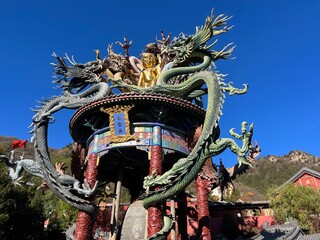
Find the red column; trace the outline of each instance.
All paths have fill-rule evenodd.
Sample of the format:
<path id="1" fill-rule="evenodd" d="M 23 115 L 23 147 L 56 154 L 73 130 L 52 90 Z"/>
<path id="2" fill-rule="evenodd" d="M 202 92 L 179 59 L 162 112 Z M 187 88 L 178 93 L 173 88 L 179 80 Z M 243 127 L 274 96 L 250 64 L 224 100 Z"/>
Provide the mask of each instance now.
<path id="1" fill-rule="evenodd" d="M 76 225 L 75 236 L 77 240 L 84 240 L 91 239 L 91 216 L 84 212 L 81 212 L 81 210 L 78 214 L 77 221 Z"/>
<path id="2" fill-rule="evenodd" d="M 75 236 L 77 240 L 86 240 L 91 239 L 91 231 L 93 224 L 93 217 L 90 215 L 84 212 L 79 211 L 76 225 Z M 85 177 L 92 188 L 96 182 L 98 170 L 97 167 L 97 163 L 98 155 L 96 151 L 97 136 L 95 136 L 95 143 L 92 151 L 90 154 L 87 166 L 86 171 Z M 95 196 L 91 196 L 93 197 L 89 200 L 94 200 Z"/>
<path id="3" fill-rule="evenodd" d="M 179 240 L 183 240 L 188 239 L 188 235 L 187 230 L 188 226 L 187 219 L 187 210 L 188 212 L 187 205 L 187 200 L 186 195 L 184 190 L 183 192 L 182 192 L 178 194 L 178 199 L 181 201 L 178 201 L 177 215 L 178 215 L 178 238 Z"/>
<path id="4" fill-rule="evenodd" d="M 197 205 L 198 215 L 199 229 L 200 239 L 205 240 L 211 240 L 210 224 L 209 213 L 208 200 L 207 198 L 209 181 L 200 177 L 202 176 L 198 176 L 196 179 Z M 206 160 L 209 161 L 213 161 L 210 159 Z"/>
<path id="5" fill-rule="evenodd" d="M 149 172 L 150 176 L 152 174 L 155 169 L 156 171 L 156 175 L 162 174 L 162 148 L 161 144 L 162 140 L 161 135 L 161 129 L 158 125 L 153 128 L 153 145 L 151 146 L 150 153 L 150 163 Z M 162 229 L 163 224 L 162 211 L 161 203 L 157 203 L 148 207 L 148 237 L 149 237 L 158 232 Z"/>

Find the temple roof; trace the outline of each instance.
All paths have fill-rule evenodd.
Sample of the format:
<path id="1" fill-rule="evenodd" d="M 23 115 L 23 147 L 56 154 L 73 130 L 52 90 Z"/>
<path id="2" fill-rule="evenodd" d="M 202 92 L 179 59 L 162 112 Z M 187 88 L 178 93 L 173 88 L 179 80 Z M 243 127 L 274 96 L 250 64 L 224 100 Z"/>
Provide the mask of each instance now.
<path id="1" fill-rule="evenodd" d="M 130 92 L 113 95 L 110 95 L 104 98 L 91 103 L 79 109 L 75 113 L 71 119 L 69 125 L 70 134 L 75 141 L 83 140 L 84 142 L 95 131 L 109 126 L 109 115 L 101 111 L 101 108 L 120 108 L 127 105 L 134 106 L 130 111 L 129 116 L 131 123 L 142 122 L 160 122 L 168 126 L 183 130 L 194 128 L 194 126 L 202 124 L 206 113 L 204 109 L 190 101 L 184 99 L 166 95 L 164 94 L 140 93 Z"/>
<path id="2" fill-rule="evenodd" d="M 287 182 L 294 182 L 304 175 L 304 174 L 308 174 L 315 177 L 320 179 L 320 173 L 314 170 L 310 169 L 306 167 L 304 167 L 300 169 L 295 175 L 290 178 Z"/>
<path id="3" fill-rule="evenodd" d="M 211 209 L 218 210 L 237 209 L 237 210 L 244 209 L 265 209 L 270 207 L 270 202 L 268 201 L 262 201 L 244 202 L 234 202 L 236 203 L 229 202 L 213 202 L 209 201 L 209 208 Z"/>
<path id="4" fill-rule="evenodd" d="M 320 233 L 318 233 L 314 234 L 301 236 L 300 235 L 299 240 L 319 240 L 320 238 Z"/>
<path id="5" fill-rule="evenodd" d="M 301 239 L 301 238 L 304 234 L 295 221 L 293 221 L 280 225 L 274 225 L 270 226 L 268 225 L 264 225 L 264 229 L 257 235 L 250 239 L 259 240 L 265 239 L 264 240 L 293 239 L 291 240 Z"/>
<path id="6" fill-rule="evenodd" d="M 320 179 L 320 173 L 314 170 L 310 169 L 306 167 L 304 167 L 302 168 L 288 180 L 279 187 L 278 190 L 282 189 L 285 186 L 290 183 L 294 183 L 295 182 L 305 174 L 308 174 L 312 176 Z"/>
<path id="7" fill-rule="evenodd" d="M 297 222 L 298 221 L 293 220 L 291 221 L 281 225 L 272 225 L 270 226 L 266 224 L 264 225 L 264 229 L 257 235 L 251 238 L 248 239 L 253 240 L 281 240 L 285 239 L 296 240 L 319 240 L 320 238 L 320 233 L 313 234 L 309 235 L 305 235 L 302 230 L 298 227 Z M 242 238 L 237 239 L 240 240 L 244 238 Z"/>

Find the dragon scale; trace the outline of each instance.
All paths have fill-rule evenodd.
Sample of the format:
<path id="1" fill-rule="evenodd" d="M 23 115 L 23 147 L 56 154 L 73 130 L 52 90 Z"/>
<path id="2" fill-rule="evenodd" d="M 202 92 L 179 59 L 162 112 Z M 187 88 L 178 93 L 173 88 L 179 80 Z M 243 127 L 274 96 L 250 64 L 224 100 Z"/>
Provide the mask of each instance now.
<path id="1" fill-rule="evenodd" d="M 171 95 L 177 97 L 186 98 L 189 93 L 202 86 L 204 82 L 203 78 L 198 80 L 200 81 L 195 81 L 195 78 L 190 78 L 183 82 L 178 84 L 172 85 L 167 83 L 169 79 L 180 75 L 187 74 L 195 74 L 206 69 L 210 66 L 212 62 L 211 57 L 204 53 L 200 52 L 196 52 L 191 55 L 194 57 L 201 58 L 204 60 L 201 64 L 194 66 L 190 66 L 178 67 L 166 70 L 161 73 L 157 81 L 157 85 L 149 88 L 144 88 L 133 85 L 126 84 L 122 79 L 109 79 L 115 83 L 114 87 L 124 88 L 131 91 L 138 92 L 142 92 L 159 93 Z"/>
<path id="2" fill-rule="evenodd" d="M 64 187 L 59 178 L 59 177 L 64 175 L 56 175 L 58 174 L 52 165 L 50 160 L 48 151 L 43 149 L 47 149 L 47 142 L 45 137 L 47 133 L 48 121 L 44 121 L 36 128 L 37 140 L 35 146 L 36 151 L 35 154 L 35 159 L 40 162 L 42 169 L 43 175 L 47 185 L 55 195 L 57 195 L 59 198 L 81 211 L 87 212 L 92 214 L 96 211 L 96 207 L 87 200 L 81 198 L 71 193 L 68 188 Z"/>
<path id="3" fill-rule="evenodd" d="M 208 68 L 212 63 L 212 59 L 206 54 L 202 52 L 196 51 L 198 52 L 195 52 L 190 55 L 190 59 L 194 58 L 201 59 L 202 59 L 202 63 L 198 65 L 194 66 L 190 66 L 178 67 L 172 68 L 162 72 L 159 77 L 157 81 L 157 85 L 166 85 L 169 79 L 176 76 L 180 75 L 185 74 L 195 73 Z"/>
<path id="4" fill-rule="evenodd" d="M 186 81 L 189 82 L 196 82 L 198 81 L 206 83 L 208 88 L 208 104 L 206 116 L 204 122 L 203 129 L 203 133 L 196 144 L 194 148 L 188 157 L 180 159 L 173 165 L 172 169 L 180 169 L 185 175 L 182 180 L 175 184 L 174 185 L 170 184 L 169 188 L 159 194 L 156 192 L 152 193 L 152 195 L 145 198 L 144 203 L 145 207 L 156 202 L 162 201 L 175 195 L 181 191 L 190 184 L 200 170 L 207 158 L 206 156 L 203 156 L 203 151 L 208 145 L 204 143 L 210 142 L 210 139 L 214 133 L 214 130 L 220 117 L 221 113 L 221 108 L 223 101 L 224 94 L 221 89 L 220 77 L 215 73 L 207 71 L 203 71 L 196 74 Z M 155 178 L 154 181 L 155 181 L 154 185 L 160 184 L 165 179 L 166 183 L 168 181 L 168 177 L 170 170 L 162 175 Z M 148 180 L 145 181 L 145 185 L 149 185 Z M 183 177 L 178 173 L 174 173 L 180 175 L 179 177 Z M 179 167 L 183 165 L 183 169 Z M 186 168 L 189 168 L 187 173 Z M 176 86 L 170 86 L 173 88 Z"/>
<path id="5" fill-rule="evenodd" d="M 58 111 L 63 108 L 74 109 L 88 104 L 104 97 L 110 93 L 109 86 L 105 83 L 99 83 L 94 85 L 90 88 L 83 92 L 78 94 L 72 94 L 65 96 L 65 95 L 51 99 L 44 104 L 33 118 L 34 129 L 30 132 L 34 133 L 35 158 L 37 163 L 41 166 L 44 178 L 49 188 L 60 198 L 79 210 L 93 214 L 97 208 L 88 201 L 81 198 L 69 191 L 71 189 L 64 185 L 76 183 L 78 181 L 69 175 L 62 175 L 56 171 L 51 162 L 48 150 L 47 136 L 49 121 L 53 113 Z"/>

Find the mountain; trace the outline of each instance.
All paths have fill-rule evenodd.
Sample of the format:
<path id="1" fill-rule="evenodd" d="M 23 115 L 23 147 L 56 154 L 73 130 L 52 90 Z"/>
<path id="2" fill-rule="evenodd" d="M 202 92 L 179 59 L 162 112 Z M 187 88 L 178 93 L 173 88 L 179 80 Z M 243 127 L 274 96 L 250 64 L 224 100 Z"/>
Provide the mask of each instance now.
<path id="1" fill-rule="evenodd" d="M 249 169 L 243 174 L 237 177 L 236 182 L 238 183 L 254 189 L 261 194 L 265 196 L 269 188 L 274 187 L 278 187 L 289 179 L 303 167 L 307 167 L 316 171 L 320 171 L 320 158 L 299 150 L 294 150 L 283 156 L 278 156 L 270 155 L 260 158 L 254 162 L 253 167 Z"/>

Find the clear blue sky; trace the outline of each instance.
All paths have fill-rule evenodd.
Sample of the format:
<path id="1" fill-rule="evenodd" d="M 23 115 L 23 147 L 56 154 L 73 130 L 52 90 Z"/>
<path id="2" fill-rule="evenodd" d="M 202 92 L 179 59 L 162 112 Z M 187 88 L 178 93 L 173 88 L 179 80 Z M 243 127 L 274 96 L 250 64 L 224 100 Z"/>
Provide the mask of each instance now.
<path id="1" fill-rule="evenodd" d="M 301 150 L 320 157 L 320 93 L 319 72 L 320 68 L 320 0 L 314 0 L 192 0 L 180 1 L 176 0 L 150 1 L 109 1 L 97 0 L 89 1 L 33 0 L 1 1 L 0 14 L 1 35 L 0 53 L 1 103 L 0 135 L 16 137 L 20 139 L 30 139 L 29 126 L 33 113 L 30 109 L 37 105 L 36 100 L 60 94 L 59 90 L 53 89 L 52 78 L 52 67 L 50 63 L 56 60 L 50 55 L 54 52 L 61 56 L 67 53 L 74 56 L 77 62 L 83 63 L 95 59 L 93 49 L 100 49 L 103 58 L 107 53 L 107 45 L 123 39 L 124 35 L 134 41 L 129 54 L 139 56 L 147 43 L 154 42 L 156 37 L 160 38 L 161 29 L 175 37 L 181 32 L 191 34 L 195 32 L 195 27 L 202 25 L 214 6 L 216 15 L 223 13 L 233 17 L 228 23 L 235 26 L 230 32 L 219 36 L 218 48 L 232 41 L 237 46 L 233 54 L 234 60 L 217 62 L 217 70 L 227 75 L 225 82 L 233 81 L 235 85 L 240 87 L 243 83 L 249 84 L 249 91 L 246 95 L 226 97 L 220 124 L 222 137 L 228 137 L 230 127 L 240 131 L 242 121 L 255 122 L 255 130 L 253 139 L 258 141 L 262 149 L 262 155 L 283 155 L 292 150 Z M 49 127 L 49 147 L 60 148 L 72 142 L 68 130 L 69 120 L 74 111 L 65 110 L 55 115 L 57 121 Z M 236 162 L 232 155 L 222 155 L 227 166 Z M 115 51 L 120 53 L 121 49 L 115 47 Z"/>

